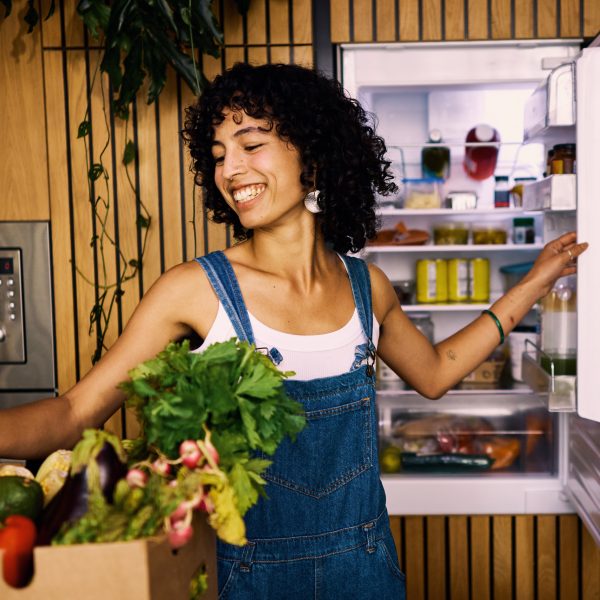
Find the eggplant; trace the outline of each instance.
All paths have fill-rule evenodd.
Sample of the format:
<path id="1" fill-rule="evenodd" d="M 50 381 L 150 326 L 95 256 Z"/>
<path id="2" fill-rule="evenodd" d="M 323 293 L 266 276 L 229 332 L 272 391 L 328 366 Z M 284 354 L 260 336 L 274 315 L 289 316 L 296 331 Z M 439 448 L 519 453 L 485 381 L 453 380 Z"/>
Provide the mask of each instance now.
<path id="1" fill-rule="evenodd" d="M 44 510 L 38 532 L 37 545 L 48 545 L 64 524 L 75 522 L 87 512 L 90 489 L 99 484 L 100 489 L 108 502 L 112 503 L 114 490 L 118 481 L 126 476 L 127 468 L 120 445 L 116 447 L 113 439 L 108 440 L 103 436 L 97 436 L 96 442 L 102 442 L 99 450 L 92 446 L 84 449 L 83 462 L 75 462 L 78 445 L 74 451 L 74 462 L 70 473 L 61 489 Z M 90 464 L 93 460 L 95 465 Z"/>

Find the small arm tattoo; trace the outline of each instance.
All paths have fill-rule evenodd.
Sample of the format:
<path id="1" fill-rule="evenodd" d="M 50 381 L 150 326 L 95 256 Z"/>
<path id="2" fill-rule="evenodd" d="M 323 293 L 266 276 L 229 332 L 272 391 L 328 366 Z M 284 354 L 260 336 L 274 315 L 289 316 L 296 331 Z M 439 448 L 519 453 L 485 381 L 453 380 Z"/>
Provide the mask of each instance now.
<path id="1" fill-rule="evenodd" d="M 457 357 L 454 351 L 450 349 L 446 353 L 447 356 L 450 360 L 455 361 Z"/>

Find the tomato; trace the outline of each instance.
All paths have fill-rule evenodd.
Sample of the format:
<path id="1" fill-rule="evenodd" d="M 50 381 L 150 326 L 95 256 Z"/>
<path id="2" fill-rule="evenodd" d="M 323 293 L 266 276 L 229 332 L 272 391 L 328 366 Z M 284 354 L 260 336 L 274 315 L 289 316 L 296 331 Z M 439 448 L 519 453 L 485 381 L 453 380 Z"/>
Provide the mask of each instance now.
<path id="1" fill-rule="evenodd" d="M 6 518 L 0 529 L 0 550 L 4 550 L 3 565 L 3 574 L 5 582 L 14 587 L 23 587 L 28 584 L 33 574 L 33 552 L 37 533 L 35 523 L 30 519 L 21 515 L 11 515 Z"/>

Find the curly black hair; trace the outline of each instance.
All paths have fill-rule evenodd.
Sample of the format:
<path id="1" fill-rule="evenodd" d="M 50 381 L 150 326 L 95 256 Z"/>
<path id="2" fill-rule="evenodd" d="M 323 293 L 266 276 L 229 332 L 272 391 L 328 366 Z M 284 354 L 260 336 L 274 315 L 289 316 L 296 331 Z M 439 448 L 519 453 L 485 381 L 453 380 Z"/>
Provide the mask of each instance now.
<path id="1" fill-rule="evenodd" d="M 322 210 L 318 216 L 326 242 L 335 250 L 342 253 L 359 251 L 376 233 L 375 193 L 386 195 L 397 190 L 389 170 L 390 162 L 385 159 L 386 147 L 382 138 L 376 135 L 368 115 L 357 101 L 348 96 L 339 82 L 307 68 L 285 64 L 250 65 L 246 63 L 237 63 L 207 86 L 196 103 L 187 109 L 183 137 L 189 146 L 196 183 L 204 187 L 205 208 L 214 222 L 232 224 L 235 238 L 242 240 L 251 237 L 253 231 L 244 229 L 235 213 L 224 201 L 214 181 L 215 164 L 211 151 L 215 126 L 224 121 L 224 110 L 242 111 L 254 118 L 267 120 L 282 139 L 290 142 L 299 152 L 303 166 L 300 181 L 305 188 L 315 187 L 320 190 L 319 204 Z"/>

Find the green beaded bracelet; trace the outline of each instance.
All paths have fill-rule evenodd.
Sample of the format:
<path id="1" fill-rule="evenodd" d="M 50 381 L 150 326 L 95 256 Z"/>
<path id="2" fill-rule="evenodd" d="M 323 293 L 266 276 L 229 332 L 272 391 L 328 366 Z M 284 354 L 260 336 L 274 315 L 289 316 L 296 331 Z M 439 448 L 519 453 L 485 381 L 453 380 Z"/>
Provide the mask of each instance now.
<path id="1" fill-rule="evenodd" d="M 482 314 L 486 314 L 490 316 L 492 318 L 496 325 L 498 329 L 500 336 L 500 344 L 504 344 L 505 336 L 504 331 L 500 321 L 496 315 L 490 310 L 486 309 L 482 311 Z"/>

